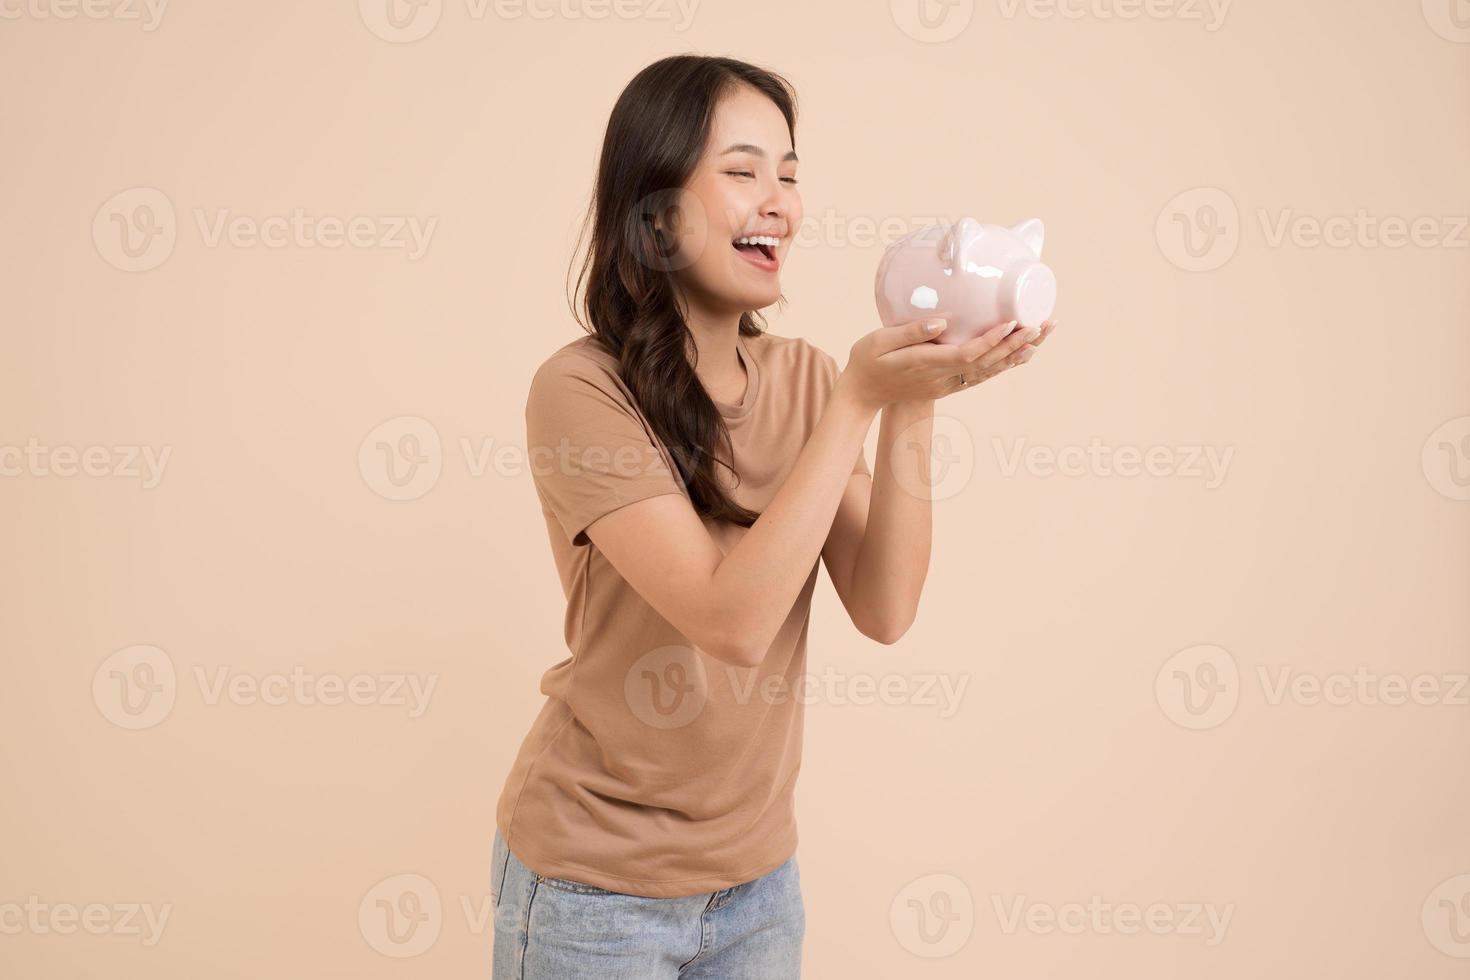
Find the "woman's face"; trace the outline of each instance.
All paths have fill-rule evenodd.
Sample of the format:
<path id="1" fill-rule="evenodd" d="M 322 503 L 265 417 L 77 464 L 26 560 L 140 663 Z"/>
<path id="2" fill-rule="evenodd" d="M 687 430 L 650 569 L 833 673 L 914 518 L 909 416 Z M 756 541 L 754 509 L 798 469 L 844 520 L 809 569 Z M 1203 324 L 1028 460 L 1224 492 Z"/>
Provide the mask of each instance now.
<path id="1" fill-rule="evenodd" d="M 718 102 L 708 143 L 701 159 L 685 185 L 682 203 L 698 212 L 691 216 L 696 227 L 683 237 L 679 268 L 673 274 L 691 302 L 714 313 L 746 312 L 773 305 L 781 295 L 780 273 L 804 213 L 796 184 L 797 162 L 784 115 L 769 98 L 748 86 L 739 85 Z M 764 244 L 741 246 L 739 240 L 754 237 Z"/>

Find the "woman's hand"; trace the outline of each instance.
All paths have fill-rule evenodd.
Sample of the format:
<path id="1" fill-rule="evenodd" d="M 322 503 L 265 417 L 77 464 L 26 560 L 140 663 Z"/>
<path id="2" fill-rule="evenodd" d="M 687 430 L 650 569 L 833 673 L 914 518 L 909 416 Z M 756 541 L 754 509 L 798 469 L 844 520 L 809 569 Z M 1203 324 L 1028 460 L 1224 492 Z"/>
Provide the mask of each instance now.
<path id="1" fill-rule="evenodd" d="M 1055 321 L 1047 320 L 1038 329 L 1017 330 L 1005 339 L 1009 341 L 1026 332 L 1032 339 L 1022 340 L 1017 349 L 1005 350 L 1006 344 L 994 347 L 973 362 L 971 369 L 962 372 L 967 384 L 960 386 L 956 377 L 954 391 L 963 390 L 1011 368 L 1028 362 L 1039 346 L 1055 330 Z M 1003 333 L 1007 325 L 1003 324 L 993 329 L 990 333 Z M 984 333 L 982 337 L 990 336 Z"/>
<path id="2" fill-rule="evenodd" d="M 959 345 L 932 343 L 932 338 L 944 328 L 945 320 L 928 318 L 878 329 L 860 338 L 852 347 L 847 365 L 838 379 L 863 406 L 876 410 L 893 402 L 935 400 L 973 386 L 1013 366 L 1026 362 L 1055 326 L 1050 320 L 1038 328 L 1019 328 L 1005 336 L 1011 324 L 1002 324 Z M 937 329 L 928 329 L 929 324 L 938 324 Z M 960 385 L 961 373 L 967 383 Z"/>

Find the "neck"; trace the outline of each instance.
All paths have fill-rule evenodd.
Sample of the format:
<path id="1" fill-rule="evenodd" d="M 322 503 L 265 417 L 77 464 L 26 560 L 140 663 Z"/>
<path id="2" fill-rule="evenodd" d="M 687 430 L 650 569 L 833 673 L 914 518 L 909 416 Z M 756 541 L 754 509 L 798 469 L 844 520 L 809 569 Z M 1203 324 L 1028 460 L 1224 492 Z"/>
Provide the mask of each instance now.
<path id="1" fill-rule="evenodd" d="M 746 381 L 744 368 L 740 361 L 736 347 L 742 313 L 706 309 L 693 301 L 685 305 L 685 319 L 693 336 L 698 356 L 695 365 L 696 374 L 711 396 L 721 401 L 738 402 Z"/>

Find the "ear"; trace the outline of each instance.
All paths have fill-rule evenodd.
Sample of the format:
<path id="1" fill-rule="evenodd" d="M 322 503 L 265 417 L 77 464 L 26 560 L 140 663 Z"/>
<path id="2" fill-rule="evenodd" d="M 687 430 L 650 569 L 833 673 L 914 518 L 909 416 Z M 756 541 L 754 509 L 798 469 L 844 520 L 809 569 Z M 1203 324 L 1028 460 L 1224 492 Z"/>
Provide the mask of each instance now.
<path id="1" fill-rule="evenodd" d="M 1019 238 L 1040 258 L 1044 240 L 1044 227 L 1042 221 L 1036 218 L 1029 218 L 1011 226 L 1011 231 Z"/>

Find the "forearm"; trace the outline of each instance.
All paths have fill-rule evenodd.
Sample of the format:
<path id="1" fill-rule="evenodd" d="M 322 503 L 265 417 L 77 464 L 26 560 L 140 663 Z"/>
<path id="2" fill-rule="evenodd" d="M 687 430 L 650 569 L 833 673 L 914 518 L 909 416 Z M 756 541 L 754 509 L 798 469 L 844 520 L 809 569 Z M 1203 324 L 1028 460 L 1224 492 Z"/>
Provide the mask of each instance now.
<path id="1" fill-rule="evenodd" d="M 861 403 L 840 380 L 790 474 L 763 513 L 718 565 L 712 584 L 738 636 L 737 643 L 754 662 L 759 662 L 793 607 L 820 555 L 854 465 L 876 410 Z"/>
<path id="2" fill-rule="evenodd" d="M 929 496 L 934 408 L 934 401 L 893 402 L 883 410 L 866 527 L 854 564 L 851 582 L 854 608 L 864 610 L 869 633 L 890 643 L 907 630 L 915 618 L 931 555 L 932 527 L 932 504 Z"/>

